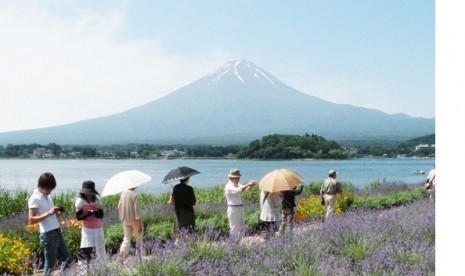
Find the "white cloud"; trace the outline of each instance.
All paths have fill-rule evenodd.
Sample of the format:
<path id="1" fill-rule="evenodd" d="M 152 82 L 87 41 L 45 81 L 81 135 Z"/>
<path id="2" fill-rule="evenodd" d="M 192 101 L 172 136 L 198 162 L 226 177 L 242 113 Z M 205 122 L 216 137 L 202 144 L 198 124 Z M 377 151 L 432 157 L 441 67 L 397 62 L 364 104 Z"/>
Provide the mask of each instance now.
<path id="1" fill-rule="evenodd" d="M 104 14 L 88 11 L 77 11 L 66 16 L 56 14 L 34 2 L 23 5 L 12 2 L 7 4 L 0 2 L 0 71 L 0 89 L 2 96 L 0 103 L 0 109 L 5 116 L 0 122 L 0 131 L 7 131 L 56 125 L 113 114 L 154 100 L 207 74 L 230 58 L 227 53 L 218 52 L 200 57 L 187 57 L 166 55 L 156 40 L 125 40 L 120 36 L 125 23 L 125 11 L 116 9 Z"/>

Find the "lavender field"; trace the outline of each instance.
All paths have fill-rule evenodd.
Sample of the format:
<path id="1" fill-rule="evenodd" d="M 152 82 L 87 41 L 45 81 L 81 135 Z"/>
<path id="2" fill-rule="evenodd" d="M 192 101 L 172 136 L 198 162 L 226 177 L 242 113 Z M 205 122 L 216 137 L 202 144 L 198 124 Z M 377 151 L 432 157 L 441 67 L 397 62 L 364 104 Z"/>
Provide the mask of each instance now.
<path id="1" fill-rule="evenodd" d="M 140 263 L 136 258 L 129 259 L 122 265 L 112 261 L 91 264 L 88 270 L 88 275 L 435 275 L 435 214 L 434 203 L 421 199 L 407 205 L 379 211 L 351 211 L 325 223 L 320 222 L 302 223 L 297 225 L 293 236 L 274 237 L 266 241 L 259 235 L 244 237 L 240 243 L 233 243 L 212 232 L 195 237 L 181 245 L 176 245 L 172 242 L 146 241 L 147 254 Z M 73 270 L 70 274 L 77 273 Z"/>

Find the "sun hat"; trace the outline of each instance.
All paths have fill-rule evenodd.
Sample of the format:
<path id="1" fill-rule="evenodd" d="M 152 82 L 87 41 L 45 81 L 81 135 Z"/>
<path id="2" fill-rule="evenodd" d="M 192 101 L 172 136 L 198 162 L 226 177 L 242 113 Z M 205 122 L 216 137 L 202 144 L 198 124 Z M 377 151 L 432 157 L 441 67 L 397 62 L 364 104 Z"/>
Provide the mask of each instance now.
<path id="1" fill-rule="evenodd" d="M 95 189 L 95 184 L 94 182 L 90 180 L 87 180 L 82 183 L 82 188 L 79 193 L 86 193 L 99 194 Z"/>
<path id="2" fill-rule="evenodd" d="M 330 169 L 332 170 L 329 170 L 328 174 L 329 176 L 333 176 L 336 175 L 336 171 L 334 169 Z"/>
<path id="3" fill-rule="evenodd" d="M 240 170 L 238 169 L 231 169 L 228 176 L 231 178 L 237 178 L 241 176 Z"/>

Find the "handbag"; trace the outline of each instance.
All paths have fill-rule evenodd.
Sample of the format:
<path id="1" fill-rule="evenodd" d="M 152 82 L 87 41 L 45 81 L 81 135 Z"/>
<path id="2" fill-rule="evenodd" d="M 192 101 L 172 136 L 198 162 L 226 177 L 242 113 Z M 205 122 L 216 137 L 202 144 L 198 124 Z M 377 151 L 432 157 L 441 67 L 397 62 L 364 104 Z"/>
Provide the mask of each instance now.
<path id="1" fill-rule="evenodd" d="M 426 184 L 425 182 L 424 186 L 426 190 L 430 190 L 431 189 L 433 185 L 433 181 L 435 180 L 435 174 L 430 180 L 429 177 L 426 181 Z"/>
<path id="2" fill-rule="evenodd" d="M 432 185 L 432 183 L 430 182 L 425 183 L 425 186 L 424 186 L 426 190 L 430 190 Z"/>

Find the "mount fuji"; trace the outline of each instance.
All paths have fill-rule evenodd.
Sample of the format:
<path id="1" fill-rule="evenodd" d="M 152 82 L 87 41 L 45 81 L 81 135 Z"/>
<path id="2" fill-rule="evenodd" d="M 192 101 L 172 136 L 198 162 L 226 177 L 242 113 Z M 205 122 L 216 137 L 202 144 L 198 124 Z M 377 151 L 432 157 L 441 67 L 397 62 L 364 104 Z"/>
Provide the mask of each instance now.
<path id="1" fill-rule="evenodd" d="M 138 143 L 165 144 L 235 144 L 246 143 L 270 134 L 316 134 L 334 140 L 383 139 L 402 140 L 435 133 L 435 119 L 416 118 L 403 114 L 392 115 L 376 110 L 344 104 L 335 104 L 299 91 L 285 84 L 271 74 L 249 61 L 241 60 L 229 62 L 217 71 L 198 80 L 163 97 L 138 107 L 113 115 L 47 128 L 0 133 L 0 144 L 40 143 L 45 144 L 54 142 L 60 144 L 92 144 L 96 145 Z"/>

